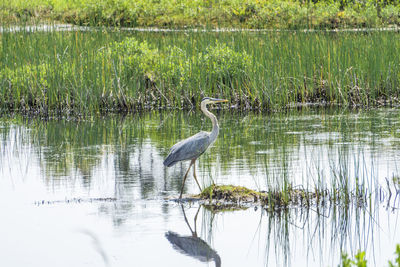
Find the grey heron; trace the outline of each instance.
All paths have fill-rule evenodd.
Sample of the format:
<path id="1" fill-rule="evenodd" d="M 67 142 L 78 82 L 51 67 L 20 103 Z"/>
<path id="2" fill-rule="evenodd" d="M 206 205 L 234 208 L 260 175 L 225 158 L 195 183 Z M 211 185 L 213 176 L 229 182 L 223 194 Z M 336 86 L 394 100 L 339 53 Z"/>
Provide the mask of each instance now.
<path id="1" fill-rule="evenodd" d="M 195 162 L 197 158 L 205 152 L 210 145 L 214 143 L 219 133 L 219 127 L 218 122 L 216 116 L 207 110 L 207 105 L 216 103 L 225 102 L 229 101 L 225 99 L 220 99 L 205 97 L 201 103 L 201 109 L 205 115 L 211 119 L 213 128 L 211 132 L 202 131 L 188 138 L 181 141 L 176 144 L 171 148 L 167 157 L 164 161 L 163 164 L 168 167 L 175 165 L 177 162 L 189 160 L 191 161 L 188 169 L 184 177 L 180 194 L 180 199 L 182 198 L 182 194 L 185 182 L 190 169 L 193 164 L 193 175 L 195 180 L 201 192 L 201 188 L 196 176 L 195 167 Z"/>

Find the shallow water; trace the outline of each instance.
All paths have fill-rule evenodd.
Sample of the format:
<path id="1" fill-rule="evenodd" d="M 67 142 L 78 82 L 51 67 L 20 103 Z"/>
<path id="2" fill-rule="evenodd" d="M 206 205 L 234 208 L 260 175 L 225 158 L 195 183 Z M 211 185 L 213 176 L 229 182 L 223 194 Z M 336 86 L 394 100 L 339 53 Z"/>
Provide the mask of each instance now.
<path id="1" fill-rule="evenodd" d="M 317 187 L 330 190 L 346 179 L 350 190 L 363 186 L 370 195 L 367 205 L 326 205 L 309 208 L 294 207 L 270 213 L 260 207 L 234 211 L 216 212 L 194 203 L 180 204 L 167 199 L 179 196 L 182 179 L 188 165 L 187 161 L 166 169 L 161 163 L 174 143 L 201 130 L 209 130 L 212 124 L 199 112 L 144 113 L 125 117 L 115 116 L 77 121 L 28 119 L 17 117 L 3 117 L 0 121 L 0 210 L 2 217 L 0 224 L 0 266 L 7 266 L 182 266 L 245 266 L 338 266 L 341 249 L 353 255 L 359 250 L 366 250 L 369 263 L 373 266 L 387 266 L 387 260 L 392 260 L 396 244 L 400 242 L 399 223 L 399 198 L 395 193 L 396 184 L 392 180 L 398 176 L 400 153 L 400 111 L 392 109 L 346 112 L 334 110 L 302 111 L 273 114 L 234 113 L 226 111 L 215 112 L 220 122 L 220 135 L 216 143 L 197 163 L 197 171 L 203 187 L 212 183 L 241 185 L 258 190 L 281 189 L 288 183 L 311 190 Z M 185 194 L 197 194 L 198 188 L 190 174 L 185 187 Z M 393 191 L 390 198 L 387 183 Z"/>

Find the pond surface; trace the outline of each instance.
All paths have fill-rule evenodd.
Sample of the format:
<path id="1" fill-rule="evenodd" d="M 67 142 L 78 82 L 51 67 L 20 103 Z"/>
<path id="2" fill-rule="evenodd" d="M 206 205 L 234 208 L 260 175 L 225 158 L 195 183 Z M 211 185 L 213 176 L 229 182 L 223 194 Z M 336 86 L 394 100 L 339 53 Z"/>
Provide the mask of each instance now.
<path id="1" fill-rule="evenodd" d="M 395 245 L 400 242 L 399 201 L 395 188 L 400 188 L 398 176 L 400 157 L 400 111 L 393 109 L 347 112 L 323 109 L 271 114 L 239 113 L 214 110 L 220 122 L 220 134 L 215 145 L 197 162 L 197 174 L 203 187 L 212 183 L 241 185 L 258 190 L 283 190 L 287 184 L 307 189 L 343 190 L 346 186 L 349 192 L 362 189 L 368 196 L 368 203 L 361 205 L 345 203 L 337 205 L 326 204 L 308 208 L 293 207 L 275 211 L 268 211 L 260 207 L 231 211 L 216 211 L 196 203 L 181 204 L 167 199 L 178 197 L 183 176 L 188 166 L 188 161 L 166 169 L 162 163 L 170 148 L 176 142 L 201 130 L 211 130 L 211 122 L 198 111 L 149 113 L 126 116 L 114 116 L 81 120 L 44 120 L 15 117 L 0 118 L 0 227 L 0 266 L 268 266 L 335 266 L 339 264 L 341 250 L 353 255 L 359 250 L 365 250 L 370 266 L 386 266 L 388 261 L 394 258 Z M 198 194 L 197 186 L 190 174 L 185 186 L 184 194 Z"/>

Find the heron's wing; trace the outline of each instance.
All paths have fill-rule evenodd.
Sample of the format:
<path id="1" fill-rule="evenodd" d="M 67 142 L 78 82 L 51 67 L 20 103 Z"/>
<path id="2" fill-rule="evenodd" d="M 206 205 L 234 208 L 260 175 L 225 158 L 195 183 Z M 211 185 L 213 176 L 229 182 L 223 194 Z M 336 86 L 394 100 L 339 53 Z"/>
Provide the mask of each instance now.
<path id="1" fill-rule="evenodd" d="M 209 133 L 205 132 L 199 132 L 199 133 L 181 141 L 173 146 L 170 150 L 169 154 L 165 160 L 164 165 L 169 167 L 180 161 L 194 159 L 198 157 L 205 152 L 208 147 L 210 143 Z"/>

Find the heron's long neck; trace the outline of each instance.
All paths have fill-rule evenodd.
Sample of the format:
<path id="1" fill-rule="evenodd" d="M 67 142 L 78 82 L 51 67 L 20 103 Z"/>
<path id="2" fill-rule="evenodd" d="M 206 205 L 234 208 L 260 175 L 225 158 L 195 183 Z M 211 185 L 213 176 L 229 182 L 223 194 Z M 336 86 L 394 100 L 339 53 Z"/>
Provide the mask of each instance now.
<path id="1" fill-rule="evenodd" d="M 213 126 L 212 131 L 210 135 L 210 140 L 212 144 L 216 139 L 219 133 L 219 127 L 217 119 L 214 114 L 213 114 L 207 110 L 206 104 L 201 103 L 201 109 L 205 115 L 209 117 L 211 119 L 212 123 Z"/>

